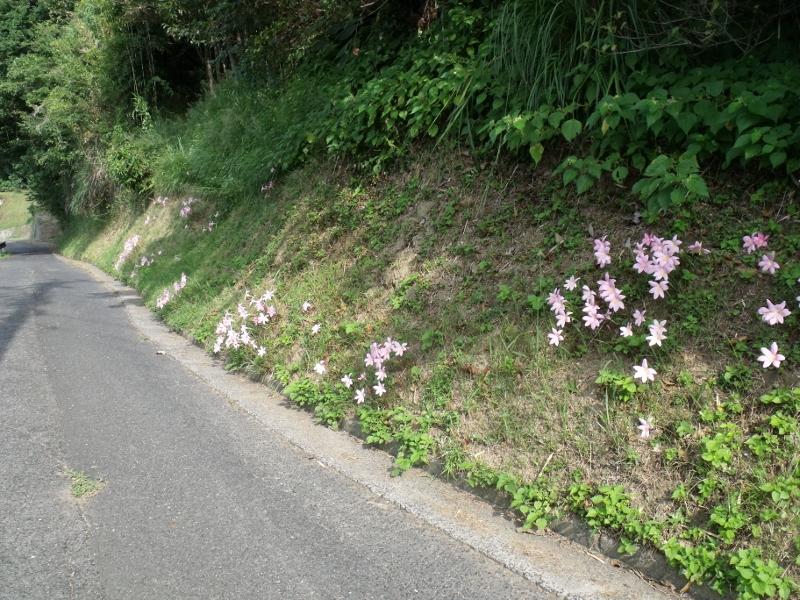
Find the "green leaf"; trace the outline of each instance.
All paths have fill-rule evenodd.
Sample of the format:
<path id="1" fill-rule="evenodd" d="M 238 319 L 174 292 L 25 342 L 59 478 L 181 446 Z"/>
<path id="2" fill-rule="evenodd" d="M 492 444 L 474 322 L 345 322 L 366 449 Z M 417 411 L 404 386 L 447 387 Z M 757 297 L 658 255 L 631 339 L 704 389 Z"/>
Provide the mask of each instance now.
<path id="1" fill-rule="evenodd" d="M 576 190 L 578 195 L 582 194 L 590 189 L 594 183 L 594 179 L 590 176 L 585 174 L 581 174 L 576 181 Z"/>
<path id="2" fill-rule="evenodd" d="M 705 84 L 706 89 L 709 95 L 713 97 L 719 96 L 723 92 L 724 88 L 724 81 L 710 81 Z"/>
<path id="3" fill-rule="evenodd" d="M 530 146 L 529 151 L 532 158 L 534 162 L 538 165 L 541 160 L 543 155 L 544 149 L 543 145 L 541 143 L 537 143 Z"/>
<path id="4" fill-rule="evenodd" d="M 548 115 L 548 122 L 552 128 L 557 128 L 562 121 L 565 116 L 563 112 L 559 111 L 554 111 Z"/>
<path id="5" fill-rule="evenodd" d="M 682 158 L 678 163 L 676 168 L 676 172 L 679 177 L 683 178 L 688 176 L 699 171 L 699 166 L 695 157 L 691 155 L 690 157 Z"/>
<path id="6" fill-rule="evenodd" d="M 706 184 L 703 178 L 697 174 L 691 174 L 685 181 L 685 186 L 689 192 L 703 198 L 708 198 L 709 192 Z"/>
<path id="7" fill-rule="evenodd" d="M 575 119 L 570 119 L 561 124 L 561 132 L 563 136 L 566 140 L 570 142 L 576 138 L 580 134 L 582 130 L 582 126 L 581 122 Z"/>
<path id="8" fill-rule="evenodd" d="M 773 168 L 776 168 L 782 164 L 786 161 L 787 156 L 786 152 L 781 151 L 777 151 L 772 153 L 769 157 L 770 163 Z"/>
<path id="9" fill-rule="evenodd" d="M 645 171 L 645 175 L 648 177 L 659 177 L 665 175 L 672 165 L 672 158 L 662 154 L 653 159 Z"/>
<path id="10" fill-rule="evenodd" d="M 680 112 L 675 118 L 678 125 L 684 134 L 688 135 L 691 130 L 698 120 L 697 116 L 691 113 L 687 112 Z"/>
<path id="11" fill-rule="evenodd" d="M 611 175 L 615 182 L 621 185 L 628 176 L 628 169 L 624 166 L 619 166 L 612 170 Z"/>

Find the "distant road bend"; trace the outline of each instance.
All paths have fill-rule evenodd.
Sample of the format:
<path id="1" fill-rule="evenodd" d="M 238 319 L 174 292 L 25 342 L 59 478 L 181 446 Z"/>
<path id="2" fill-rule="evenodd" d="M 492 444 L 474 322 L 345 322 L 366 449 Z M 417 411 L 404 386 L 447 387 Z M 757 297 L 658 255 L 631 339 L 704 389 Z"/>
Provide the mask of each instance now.
<path id="1" fill-rule="evenodd" d="M 131 326 L 121 301 L 86 273 L 46 253 L 46 245 L 10 242 L 11 256 L 0 260 L 0 474 L 5 490 L 0 496 L 0 598 L 18 600 L 44 599 L 321 598 L 493 598 L 551 598 L 526 580 L 380 498 L 354 482 L 319 464 L 228 402 L 175 361 L 162 355 Z M 96 496 L 77 500 L 69 493 L 68 469 L 104 482 Z"/>

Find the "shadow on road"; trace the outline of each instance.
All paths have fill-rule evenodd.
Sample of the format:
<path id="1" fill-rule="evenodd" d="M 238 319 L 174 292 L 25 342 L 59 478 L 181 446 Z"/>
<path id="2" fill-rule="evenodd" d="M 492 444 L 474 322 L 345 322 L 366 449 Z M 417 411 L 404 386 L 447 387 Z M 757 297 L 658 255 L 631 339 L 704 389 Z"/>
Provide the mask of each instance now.
<path id="1" fill-rule="evenodd" d="M 8 254 L 15 255 L 44 254 L 48 254 L 52 253 L 55 247 L 54 245 L 46 242 L 42 242 L 27 240 L 16 240 L 14 241 L 8 241 L 5 250 Z"/>
<path id="2" fill-rule="evenodd" d="M 29 286 L 8 286 L 5 281 L 0 294 L 0 363 L 17 332 L 34 312 L 39 308 L 40 304 L 46 301 L 56 289 L 68 287 L 70 282 L 61 280 L 55 280 Z"/>
<path id="3" fill-rule="evenodd" d="M 89 294 L 90 296 L 100 298 L 112 300 L 117 300 L 118 302 L 113 304 L 109 304 L 108 306 L 118 308 L 122 308 L 128 305 L 145 306 L 145 304 L 141 297 L 134 293 L 122 293 L 113 291 L 111 292 L 94 292 Z"/>

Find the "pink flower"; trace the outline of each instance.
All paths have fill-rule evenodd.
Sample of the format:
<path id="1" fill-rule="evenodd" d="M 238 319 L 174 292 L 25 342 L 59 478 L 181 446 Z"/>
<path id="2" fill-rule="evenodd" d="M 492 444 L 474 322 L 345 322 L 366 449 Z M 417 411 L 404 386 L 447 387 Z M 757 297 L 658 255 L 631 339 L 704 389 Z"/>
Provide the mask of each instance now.
<path id="1" fill-rule="evenodd" d="M 551 332 L 547 334 L 549 344 L 554 346 L 558 346 L 564 339 L 563 335 L 563 331 L 556 328 L 552 328 Z"/>
<path id="2" fill-rule="evenodd" d="M 639 418 L 639 424 L 637 427 L 640 431 L 640 436 L 642 439 L 646 439 L 650 437 L 651 430 L 653 429 L 652 424 L 647 421 L 647 420 L 643 418 Z"/>
<path id="3" fill-rule="evenodd" d="M 629 337 L 633 336 L 633 332 L 630 323 L 627 323 L 626 325 L 619 328 L 620 332 L 621 337 Z"/>
<path id="4" fill-rule="evenodd" d="M 392 345 L 392 351 L 396 357 L 402 357 L 407 350 L 409 344 L 395 341 Z"/>
<path id="5" fill-rule="evenodd" d="M 596 330 L 601 324 L 604 319 L 604 316 L 595 312 L 588 312 L 587 315 L 582 318 L 586 327 L 588 327 L 592 330 Z"/>
<path id="6" fill-rule="evenodd" d="M 779 353 L 777 342 L 772 342 L 770 348 L 760 348 L 761 356 L 757 357 L 757 360 L 762 362 L 765 369 L 773 366 L 779 369 L 781 361 L 785 360 L 785 356 Z"/>
<path id="7" fill-rule="evenodd" d="M 603 236 L 603 238 L 594 240 L 594 255 L 596 259 L 598 267 L 602 268 L 611 263 L 610 250 L 610 242 L 606 241 L 606 236 Z"/>
<path id="8" fill-rule="evenodd" d="M 578 281 L 581 279 L 574 276 L 572 276 L 566 280 L 564 284 L 565 289 L 569 291 L 573 291 L 577 287 Z"/>
<path id="9" fill-rule="evenodd" d="M 386 379 L 387 375 L 386 371 L 385 371 L 384 367 L 380 367 L 380 368 L 376 370 L 375 375 L 378 380 L 378 381 L 382 382 Z"/>
<path id="10" fill-rule="evenodd" d="M 353 384 L 353 381 L 350 375 L 351 374 L 346 374 L 340 380 L 347 389 L 351 388 Z"/>
<path id="11" fill-rule="evenodd" d="M 557 327 L 562 328 L 568 323 L 571 322 L 571 317 L 572 311 L 564 311 L 556 313 L 556 321 Z"/>
<path id="12" fill-rule="evenodd" d="M 548 304 L 554 312 L 563 312 L 565 309 L 565 298 L 561 295 L 560 291 L 557 287 L 555 290 L 548 295 L 547 302 Z"/>
<path id="13" fill-rule="evenodd" d="M 634 321 L 636 326 L 641 326 L 645 320 L 646 310 L 640 310 L 635 310 L 633 315 Z"/>
<path id="14" fill-rule="evenodd" d="M 663 281 L 649 281 L 650 288 L 650 292 L 653 296 L 654 299 L 663 298 L 665 297 L 665 293 L 668 289 L 669 285 L 667 280 Z"/>
<path id="15" fill-rule="evenodd" d="M 688 251 L 693 254 L 702 255 L 707 255 L 711 253 L 711 251 L 703 247 L 702 242 L 696 241 L 688 247 Z"/>
<path id="16" fill-rule="evenodd" d="M 779 304 L 774 304 L 767 298 L 767 306 L 758 309 L 758 314 L 762 316 L 762 319 L 770 325 L 783 324 L 784 318 L 790 316 L 791 312 L 786 307 L 786 302 L 784 301 Z"/>
<path id="17" fill-rule="evenodd" d="M 218 354 L 221 350 L 224 339 L 225 338 L 220 336 L 216 338 L 215 344 L 213 348 L 213 352 L 214 354 Z"/>
<path id="18" fill-rule="evenodd" d="M 649 233 L 645 233 L 642 238 L 642 242 L 641 240 L 642 245 L 646 246 L 650 246 L 654 243 L 659 239 L 653 234 Z"/>
<path id="19" fill-rule="evenodd" d="M 642 365 L 634 365 L 634 379 L 641 379 L 642 383 L 646 383 L 649 381 L 654 381 L 657 374 L 655 370 L 649 367 L 647 363 L 647 359 L 643 359 Z"/>
<path id="20" fill-rule="evenodd" d="M 365 389 L 360 389 L 356 391 L 355 396 L 354 398 L 357 404 L 363 404 L 365 400 Z"/>
<path id="21" fill-rule="evenodd" d="M 232 329 L 227 331 L 225 342 L 225 347 L 230 348 L 238 349 L 241 345 L 238 332 Z"/>
<path id="22" fill-rule="evenodd" d="M 774 253 L 764 254 L 758 264 L 762 272 L 772 274 L 781 267 L 774 259 Z"/>
<path id="23" fill-rule="evenodd" d="M 743 244 L 743 248 L 747 254 L 751 254 L 756 250 L 767 246 L 769 237 L 760 232 L 754 232 L 751 237 L 746 235 L 742 238 Z"/>
<path id="24" fill-rule="evenodd" d="M 320 361 L 316 363 L 314 367 L 314 371 L 320 375 L 323 375 L 326 371 L 325 361 L 324 360 L 320 360 Z"/>
<path id="25" fill-rule="evenodd" d="M 274 296 L 274 290 L 266 290 L 263 295 L 261 299 L 265 302 L 271 301 Z"/>
<path id="26" fill-rule="evenodd" d="M 666 327 L 665 329 L 666 320 L 659 321 L 654 319 L 649 328 L 650 335 L 646 338 L 650 346 L 655 346 L 653 345 L 661 346 L 664 339 L 666 339 L 665 332 L 666 334 Z"/>
<path id="27" fill-rule="evenodd" d="M 115 264 L 115 270 L 120 270 L 122 265 L 129 257 L 133 252 L 140 240 L 140 235 L 134 235 L 125 242 L 123 250 L 120 254 Z"/>
<path id="28" fill-rule="evenodd" d="M 376 395 L 379 397 L 383 396 L 386 392 L 386 389 L 381 381 L 377 385 L 373 386 L 373 389 Z"/>
<path id="29" fill-rule="evenodd" d="M 609 306 L 614 313 L 624 307 L 622 301 L 625 297 L 616 286 L 616 279 L 610 278 L 609 274 L 606 272 L 603 278 L 597 282 L 600 296 Z"/>
<path id="30" fill-rule="evenodd" d="M 641 273 L 648 274 L 652 273 L 653 267 L 649 257 L 646 253 L 642 252 L 637 252 L 635 262 L 633 268 L 637 273 Z"/>

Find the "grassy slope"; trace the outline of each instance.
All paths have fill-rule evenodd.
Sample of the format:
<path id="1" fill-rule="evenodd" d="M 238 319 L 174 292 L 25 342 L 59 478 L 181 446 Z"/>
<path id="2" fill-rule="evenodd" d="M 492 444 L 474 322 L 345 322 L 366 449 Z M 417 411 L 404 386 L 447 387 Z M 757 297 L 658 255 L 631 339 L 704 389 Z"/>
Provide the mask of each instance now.
<path id="1" fill-rule="evenodd" d="M 27 232 L 27 226 L 31 220 L 31 216 L 28 209 L 29 203 L 25 195 L 21 193 L 13 192 L 0 192 L 0 231 L 7 230 L 13 230 L 9 237 L 15 237 L 23 235 Z"/>
<path id="2" fill-rule="evenodd" d="M 548 492 L 563 497 L 579 471 L 593 493 L 604 485 L 622 485 L 646 519 L 659 520 L 659 541 L 680 534 L 692 548 L 711 540 L 728 553 L 743 548 L 760 548 L 795 575 L 798 497 L 776 503 L 758 487 L 779 477 L 796 477 L 793 447 L 798 438 L 797 422 L 775 437 L 775 450 L 756 458 L 744 441 L 762 430 L 775 433 L 768 420 L 780 407 L 763 407 L 757 399 L 770 386 L 797 384 L 797 349 L 779 372 L 760 369 L 757 347 L 776 339 L 785 350 L 798 340 L 795 314 L 783 328 L 768 328 L 755 312 L 767 296 L 796 306 L 789 283 L 757 273 L 755 257 L 742 255 L 740 237 L 760 228 L 771 232 L 770 248 L 786 259 L 798 251 L 797 205 L 773 203 L 780 191 L 768 189 L 743 202 L 734 188 L 719 187 L 714 204 L 699 206 L 676 223 L 634 224 L 628 200 L 604 189 L 580 198 L 567 196 L 543 174 L 493 172 L 454 153 L 436 152 L 370 182 L 353 176 L 326 162 L 292 172 L 264 196 L 221 207 L 202 197 L 187 220 L 179 218 L 180 199 L 150 206 L 143 215 L 121 214 L 107 223 L 77 222 L 64 238 L 63 253 L 93 262 L 111 272 L 126 239 L 138 233 L 143 239 L 121 271 L 151 303 L 184 272 L 190 283 L 162 312 L 167 323 L 211 348 L 218 321 L 250 292 L 275 289 L 279 320 L 253 331 L 269 351 L 264 359 L 249 350 L 226 353 L 227 365 L 264 379 L 337 381 L 343 373 L 359 373 L 369 342 L 390 336 L 410 343 L 410 351 L 391 368 L 387 396 L 369 400 L 367 406 L 403 407 L 434 422 L 431 432 L 448 471 L 493 485 L 501 471 L 531 482 L 539 475 Z M 572 324 L 558 350 L 547 345 L 545 335 L 555 323 L 541 300 L 570 274 L 594 285 L 602 274 L 592 258 L 592 237 L 608 235 L 614 261 L 609 269 L 627 295 L 625 315 L 595 335 Z M 667 236 L 685 230 L 686 245 L 698 238 L 715 251 L 709 256 L 682 255 L 682 266 L 665 301 L 653 302 L 647 294 L 646 279 L 633 273 L 630 245 L 649 230 Z M 650 318 L 667 319 L 668 339 L 662 349 L 648 348 L 641 336 L 622 346 L 616 332 L 634 308 L 644 306 Z M 594 384 L 601 368 L 629 376 L 644 356 L 659 371 L 658 379 L 625 399 L 622 386 Z M 620 525 L 612 517 L 603 520 L 602 500 L 589 499 L 573 486 L 574 508 L 595 524 Z M 706 445 L 717 438 L 732 453 L 713 464 Z M 638 418 L 647 417 L 656 427 L 651 440 L 638 438 Z M 329 372 L 321 378 L 311 368 L 324 359 Z M 143 255 L 156 259 L 150 267 L 132 268 Z M 579 319 L 578 292 L 566 295 Z M 319 412 L 322 419 L 336 421 L 340 412 L 331 413 Z M 309 314 L 299 309 L 306 299 L 315 306 Z M 218 223 L 211 233 L 204 230 L 210 220 Z M 322 325 L 319 335 L 311 332 L 314 322 Z M 737 430 L 722 441 L 729 424 Z"/>

